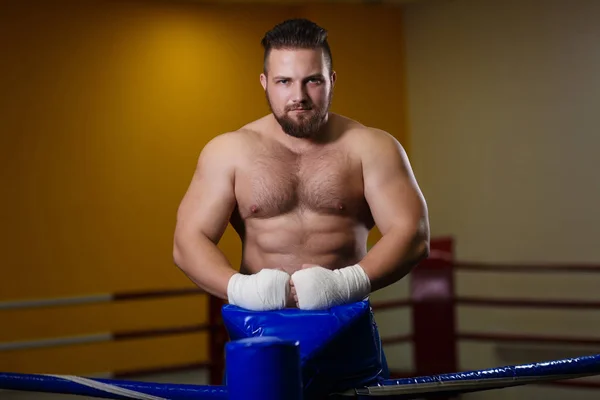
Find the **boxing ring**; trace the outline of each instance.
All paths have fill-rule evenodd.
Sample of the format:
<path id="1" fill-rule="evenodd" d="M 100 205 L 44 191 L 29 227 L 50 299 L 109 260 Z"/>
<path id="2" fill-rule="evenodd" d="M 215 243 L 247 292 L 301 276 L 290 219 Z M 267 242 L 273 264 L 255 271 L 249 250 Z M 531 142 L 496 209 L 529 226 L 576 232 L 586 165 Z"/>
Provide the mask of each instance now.
<path id="1" fill-rule="evenodd" d="M 215 326 L 211 338 L 212 344 L 227 341 L 222 347 L 211 348 L 214 363 L 211 367 L 213 374 L 210 385 L 166 384 L 117 379 L 95 379 L 65 375 L 0 373 L 0 389 L 36 392 L 61 393 L 112 399 L 263 399 L 269 400 L 337 398 L 341 399 L 378 397 L 399 399 L 448 398 L 460 394 L 534 384 L 573 382 L 579 378 L 600 375 L 600 354 L 589 354 L 576 357 L 476 370 L 458 371 L 457 364 L 456 343 L 459 338 L 486 339 L 473 333 L 458 333 L 455 324 L 456 304 L 485 303 L 483 299 L 461 298 L 455 294 L 453 278 L 457 267 L 452 260 L 451 242 L 437 242 L 431 258 L 413 271 L 410 299 L 370 304 L 369 300 L 318 312 L 306 312 L 292 309 L 266 313 L 251 312 L 214 301 L 210 307 L 220 315 L 212 315 L 211 322 L 222 318 L 222 327 Z M 412 307 L 413 336 L 396 338 L 396 342 L 413 340 L 416 370 L 411 376 L 389 370 L 382 350 L 387 338 L 381 338 L 374 320 L 374 311 L 394 307 Z M 598 305 L 586 303 L 577 304 L 572 302 L 546 303 L 545 307 L 592 308 Z M 598 387 L 594 382 L 581 382 L 581 387 Z M 514 300 L 507 305 L 519 306 L 524 303 Z M 600 342 L 590 339 L 586 343 L 593 346 Z M 474 265 L 462 265 L 463 269 L 475 269 Z M 584 272 L 599 272 L 583 267 Z M 542 342 L 544 338 L 529 337 Z M 432 319 L 436 326 L 432 332 Z M 527 340 L 522 336 L 514 340 Z M 557 341 L 570 339 L 553 338 Z"/>
<path id="2" fill-rule="evenodd" d="M 275 349 L 276 356 L 267 357 L 271 363 L 265 368 L 236 371 L 245 375 L 227 385 L 185 385 L 150 383 L 120 380 L 88 379 L 77 377 L 0 373 L 0 388 L 16 390 L 72 394 L 111 399 L 185 400 L 234 399 L 250 399 L 295 400 L 304 398 L 302 392 L 297 344 L 290 342 L 279 343 L 277 339 L 269 337 L 266 343 L 239 342 L 242 346 L 246 344 L 251 356 L 243 353 L 236 356 L 248 360 L 264 360 L 265 354 L 264 349 L 267 345 Z M 332 393 L 325 396 L 332 399 L 379 397 L 394 399 L 415 399 L 430 396 L 450 396 L 463 393 L 503 388 L 549 380 L 553 381 L 600 374 L 600 355 L 591 356 L 527 365 L 512 366 L 483 370 L 411 378 L 382 380 L 375 385 L 354 388 L 341 393 Z"/>

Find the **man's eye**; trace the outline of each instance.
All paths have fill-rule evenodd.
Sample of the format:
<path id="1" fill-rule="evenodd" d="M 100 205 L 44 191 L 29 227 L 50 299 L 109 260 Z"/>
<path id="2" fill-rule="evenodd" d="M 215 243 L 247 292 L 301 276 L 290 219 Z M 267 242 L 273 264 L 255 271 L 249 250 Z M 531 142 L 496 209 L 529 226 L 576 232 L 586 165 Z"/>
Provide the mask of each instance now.
<path id="1" fill-rule="evenodd" d="M 284 79 L 282 80 L 278 80 L 277 83 L 281 83 L 284 84 L 288 83 L 288 80 Z"/>

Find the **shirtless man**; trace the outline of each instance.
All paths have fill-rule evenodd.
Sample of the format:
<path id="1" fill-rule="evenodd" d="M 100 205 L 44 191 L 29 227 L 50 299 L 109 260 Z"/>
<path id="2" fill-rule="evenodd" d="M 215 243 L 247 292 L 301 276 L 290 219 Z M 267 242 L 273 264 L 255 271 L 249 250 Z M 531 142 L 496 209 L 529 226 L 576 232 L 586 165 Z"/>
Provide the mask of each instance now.
<path id="1" fill-rule="evenodd" d="M 336 77 L 325 30 L 309 20 L 297 19 L 283 22 L 267 33 L 261 42 L 265 50 L 264 70 L 260 77 L 272 113 L 231 132 L 216 135 L 201 151 L 192 181 L 179 207 L 174 238 L 174 262 L 189 278 L 208 293 L 250 310 L 273 310 L 289 307 L 316 310 L 362 300 L 372 292 L 398 281 L 429 253 L 429 227 L 426 203 L 415 179 L 405 152 L 395 138 L 389 134 L 329 111 Z M 242 264 L 238 273 L 216 246 L 230 222 L 242 240 Z M 376 224 L 383 237 L 368 252 L 367 239 L 369 232 Z"/>

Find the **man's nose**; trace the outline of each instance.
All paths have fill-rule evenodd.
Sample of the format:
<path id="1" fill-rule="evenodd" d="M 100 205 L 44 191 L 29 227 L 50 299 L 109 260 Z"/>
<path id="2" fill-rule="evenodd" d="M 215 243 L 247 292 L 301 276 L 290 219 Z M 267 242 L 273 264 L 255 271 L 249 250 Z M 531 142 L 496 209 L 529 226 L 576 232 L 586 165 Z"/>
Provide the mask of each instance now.
<path id="1" fill-rule="evenodd" d="M 305 88 L 305 85 L 301 84 L 302 83 L 298 83 L 294 85 L 293 84 L 292 94 L 292 98 L 291 100 L 295 103 L 301 102 L 306 100 L 307 96 Z"/>

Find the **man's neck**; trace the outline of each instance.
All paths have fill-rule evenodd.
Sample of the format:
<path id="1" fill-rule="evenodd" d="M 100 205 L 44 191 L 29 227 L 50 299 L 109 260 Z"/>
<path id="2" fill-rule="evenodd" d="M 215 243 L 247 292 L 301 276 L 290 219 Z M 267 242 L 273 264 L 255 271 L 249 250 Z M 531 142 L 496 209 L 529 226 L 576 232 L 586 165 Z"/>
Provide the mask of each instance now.
<path id="1" fill-rule="evenodd" d="M 277 136 L 279 141 L 291 150 L 295 152 L 302 152 L 309 151 L 312 149 L 320 147 L 334 140 L 335 134 L 329 112 L 324 123 L 320 128 L 319 131 L 310 136 L 311 137 L 301 138 L 295 137 L 284 132 L 279 124 L 274 117 L 271 117 L 276 128 Z"/>

